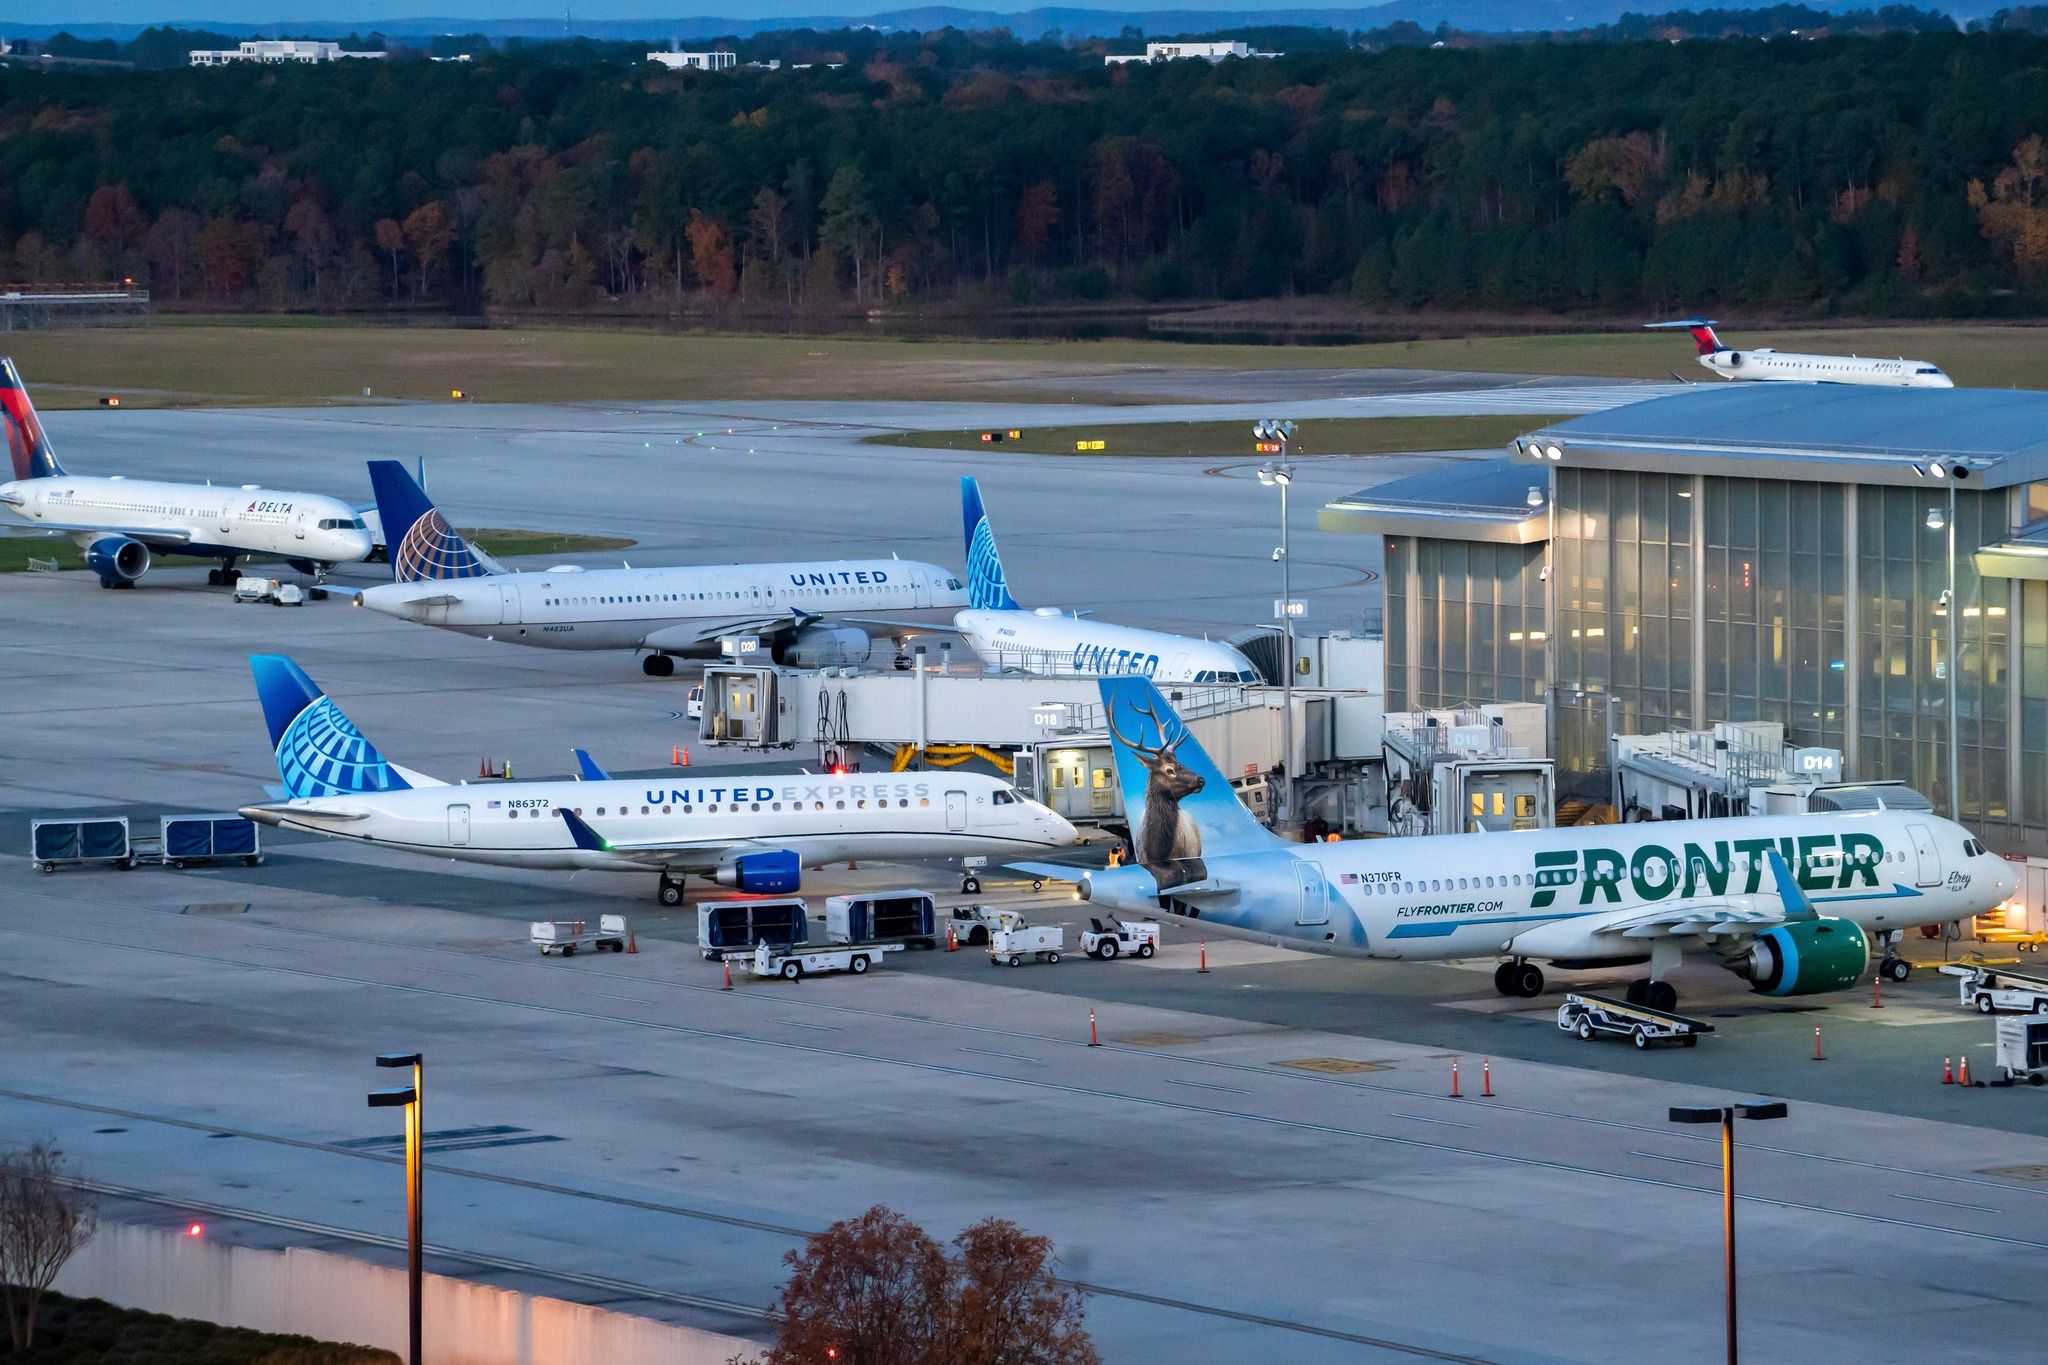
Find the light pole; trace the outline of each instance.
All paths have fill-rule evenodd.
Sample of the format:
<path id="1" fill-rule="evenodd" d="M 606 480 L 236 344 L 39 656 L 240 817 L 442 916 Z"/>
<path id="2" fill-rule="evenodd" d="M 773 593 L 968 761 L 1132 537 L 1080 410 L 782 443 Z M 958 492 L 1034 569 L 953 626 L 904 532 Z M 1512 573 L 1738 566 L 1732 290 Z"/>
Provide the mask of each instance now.
<path id="1" fill-rule="evenodd" d="M 423 1138 L 423 1053 L 389 1053 L 376 1056 L 376 1065 L 381 1068 L 412 1067 L 414 1083 L 409 1087 L 370 1092 L 367 1103 L 373 1108 L 400 1107 L 404 1109 L 407 1183 L 409 1338 L 408 1365 L 422 1365 Z"/>
<path id="2" fill-rule="evenodd" d="M 1282 595 L 1277 610 L 1282 622 L 1285 654 L 1282 682 L 1283 699 L 1282 820 L 1291 825 L 1299 818 L 1296 797 L 1294 718 L 1292 680 L 1295 670 L 1294 619 L 1298 608 L 1291 595 L 1291 573 L 1289 496 L 1293 467 L 1285 456 L 1296 426 L 1292 421 L 1261 421 L 1254 429 L 1262 453 L 1277 453 L 1281 458 L 1259 467 L 1258 480 L 1265 486 L 1278 486 L 1280 498 L 1281 543 L 1276 552 L 1282 571 Z"/>
<path id="3" fill-rule="evenodd" d="M 1945 693 L 1947 728 L 1949 814 L 1952 821 L 1960 822 L 1957 627 L 1960 605 L 1957 599 L 1956 514 L 1955 487 L 1953 481 L 1948 484 L 1946 514 L 1940 506 L 1929 508 L 1926 518 L 1927 529 L 1946 533 L 1946 587 L 1941 600 L 1945 618 Z"/>
<path id="4" fill-rule="evenodd" d="M 1721 1125 L 1722 1179 L 1722 1213 L 1724 1242 L 1726 1360 L 1729 1365 L 1737 1365 L 1738 1355 L 1736 1245 L 1734 1168 L 1734 1121 L 1737 1116 L 1754 1120 L 1778 1119 L 1787 1116 L 1788 1108 L 1784 1102 L 1755 1100 L 1717 1106 L 1674 1106 L 1669 1109 L 1670 1122 L 1692 1124 L 1717 1123 Z"/>

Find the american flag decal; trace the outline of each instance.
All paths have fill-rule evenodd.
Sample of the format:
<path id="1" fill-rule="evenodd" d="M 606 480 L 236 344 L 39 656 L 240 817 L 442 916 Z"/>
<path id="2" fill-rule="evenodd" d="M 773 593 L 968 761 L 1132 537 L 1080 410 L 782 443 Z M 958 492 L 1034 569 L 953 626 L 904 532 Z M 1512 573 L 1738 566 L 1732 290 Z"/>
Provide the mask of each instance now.
<path id="1" fill-rule="evenodd" d="M 501 800 L 491 800 L 487 802 L 487 809 L 495 810 L 501 808 L 502 804 Z"/>

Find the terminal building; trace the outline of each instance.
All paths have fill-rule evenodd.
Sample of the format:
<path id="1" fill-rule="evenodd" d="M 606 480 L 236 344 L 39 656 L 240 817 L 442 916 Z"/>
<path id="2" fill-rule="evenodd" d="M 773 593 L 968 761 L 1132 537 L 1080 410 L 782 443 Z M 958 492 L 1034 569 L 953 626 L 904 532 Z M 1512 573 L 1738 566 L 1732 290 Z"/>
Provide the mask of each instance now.
<path id="1" fill-rule="evenodd" d="M 305 40 L 251 40 L 242 42 L 233 50 L 190 50 L 188 63 L 195 68 L 247 63 L 262 64 L 317 64 L 352 59 L 382 60 L 388 55 L 382 51 L 348 51 L 333 42 Z"/>
<path id="2" fill-rule="evenodd" d="M 1383 536 L 1386 568 L 1386 703 L 1389 712 L 1537 701 L 1546 706 L 1560 801 L 1614 805 L 1613 738 L 1758 722 L 1780 725 L 1786 750 L 1838 750 L 1843 782 L 1902 781 L 2012 857 L 2048 858 L 2048 392 L 1727 383 L 1558 422 L 1515 441 L 1507 455 L 1398 481 L 1328 504 L 1321 525 Z M 1619 818 L 1654 818 L 1658 810 L 1618 810 Z"/>
<path id="3" fill-rule="evenodd" d="M 687 52 L 679 51 L 655 51 L 646 54 L 646 61 L 657 63 L 674 70 L 728 71 L 737 66 L 737 55 L 729 51 Z"/>

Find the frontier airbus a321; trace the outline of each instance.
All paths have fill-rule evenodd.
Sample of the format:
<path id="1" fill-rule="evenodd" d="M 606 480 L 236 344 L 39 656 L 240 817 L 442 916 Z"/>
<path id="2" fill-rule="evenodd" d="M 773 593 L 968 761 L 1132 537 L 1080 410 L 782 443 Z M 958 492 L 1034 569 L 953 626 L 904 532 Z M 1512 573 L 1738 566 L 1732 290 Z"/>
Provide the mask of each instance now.
<path id="1" fill-rule="evenodd" d="M 870 629 L 893 636 L 945 624 L 967 599 L 960 579 L 937 565 L 895 559 L 503 572 L 467 543 L 397 461 L 373 461 L 369 468 L 396 581 L 358 592 L 355 605 L 405 620 L 493 640 L 559 650 L 630 650 L 643 653 L 642 670 L 651 676 L 671 676 L 677 658 L 717 658 L 723 637 L 755 636 L 778 661 L 799 667 L 836 667 L 862 663 L 871 648 Z"/>
<path id="2" fill-rule="evenodd" d="M 1083 898 L 1117 910 L 1181 914 L 1210 927 L 1315 951 L 1400 960 L 1499 959 L 1494 985 L 1505 996 L 1533 997 L 1544 989 L 1541 961 L 1566 970 L 1649 965 L 1629 989 L 1629 1002 L 1669 1011 L 1678 999 L 1668 977 L 1689 951 L 1707 955 L 1769 996 L 1794 996 L 1850 988 L 1868 967 L 1871 936 L 1973 916 L 2000 903 L 2016 889 L 2016 872 L 1966 830 L 1919 808 L 1303 844 L 1286 843 L 1258 824 L 1155 687 L 1141 678 L 1100 682 L 1121 791 L 1133 819 L 1134 865 L 1087 873 L 1078 879 Z M 1017 864 L 1038 875 L 1073 880 L 1075 872 L 1048 864 Z M 1903 980 L 1905 960 L 1886 957 L 1888 975 Z"/>
<path id="3" fill-rule="evenodd" d="M 281 800 L 242 808 L 244 816 L 268 825 L 447 858 L 516 867 L 654 872 L 663 905 L 681 904 L 685 875 L 699 875 L 748 893 L 781 894 L 799 890 L 802 868 L 855 859 L 932 860 L 976 856 L 1002 859 L 1070 845 L 1078 836 L 1069 822 L 993 777 L 967 773 L 823 774 L 691 772 L 651 779 L 612 780 L 581 749 L 575 752 L 583 780 L 452 785 L 389 762 L 295 663 L 281 656 L 253 656 L 251 666 L 281 778 Z"/>
<path id="4" fill-rule="evenodd" d="M 269 490 L 256 485 L 228 486 L 69 475 L 59 464 L 12 359 L 0 358 L 0 415 L 12 461 L 13 480 L 0 485 L 0 504 L 37 527 L 62 533 L 78 545 L 104 588 L 131 588 L 151 567 L 152 553 L 220 560 L 208 583 L 232 585 L 237 577 L 236 562 L 250 555 L 278 556 L 319 581 L 336 564 L 361 560 L 371 552 L 372 540 L 365 524 L 350 505 L 333 497 Z"/>

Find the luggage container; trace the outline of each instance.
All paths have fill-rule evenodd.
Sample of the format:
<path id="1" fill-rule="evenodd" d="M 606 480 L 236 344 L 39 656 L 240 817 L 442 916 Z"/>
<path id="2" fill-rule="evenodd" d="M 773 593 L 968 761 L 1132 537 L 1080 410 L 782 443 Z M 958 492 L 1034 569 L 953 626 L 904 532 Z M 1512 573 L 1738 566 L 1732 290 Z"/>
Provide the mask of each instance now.
<path id="1" fill-rule="evenodd" d="M 2024 1079 L 2036 1087 L 2048 1082 L 2048 1022 L 2019 1016 L 2006 1016 L 1998 1019 L 1995 1030 L 1996 1052 L 1995 1061 L 2001 1070 L 2006 1084 Z"/>
<path id="2" fill-rule="evenodd" d="M 126 870 L 135 868 L 136 860 L 130 837 L 129 821 L 124 817 L 100 817 L 96 818 L 52 818 L 31 821 L 31 857 L 45 873 L 52 873 L 61 865 L 80 865 L 90 863 L 109 863 Z"/>
<path id="3" fill-rule="evenodd" d="M 698 939 L 702 958 L 714 961 L 751 954 L 761 942 L 781 946 L 806 943 L 809 939 L 807 903 L 800 897 L 703 902 L 698 906 Z"/>
<path id="4" fill-rule="evenodd" d="M 836 943 L 899 942 L 933 950 L 938 945 L 933 897 L 915 889 L 830 897 L 826 904 L 826 940 Z"/>
<path id="5" fill-rule="evenodd" d="M 162 862 L 174 868 L 183 869 L 194 864 L 239 858 L 249 868 L 262 863 L 257 824 L 233 812 L 163 816 L 160 821 Z"/>

